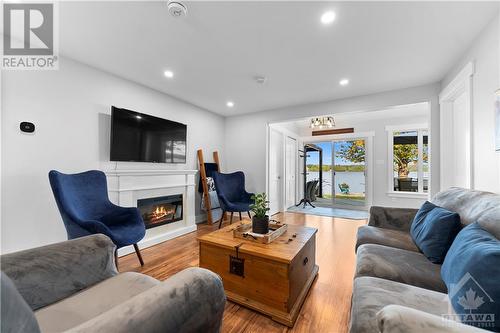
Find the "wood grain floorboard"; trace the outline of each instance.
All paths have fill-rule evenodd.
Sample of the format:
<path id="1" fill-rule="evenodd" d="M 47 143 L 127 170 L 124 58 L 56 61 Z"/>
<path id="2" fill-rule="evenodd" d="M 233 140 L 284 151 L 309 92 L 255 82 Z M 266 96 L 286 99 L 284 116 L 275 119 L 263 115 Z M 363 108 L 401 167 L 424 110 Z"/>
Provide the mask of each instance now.
<path id="1" fill-rule="evenodd" d="M 340 333 L 348 331 L 348 327 L 355 259 L 354 249 L 357 230 L 359 226 L 366 224 L 366 220 L 353 220 L 286 212 L 275 215 L 272 217 L 290 224 L 303 225 L 317 228 L 316 260 L 320 268 L 318 276 L 311 288 L 294 327 L 290 328 L 273 321 L 268 317 L 228 301 L 224 312 L 222 332 L 234 333 L 263 332 L 311 332 Z M 141 268 L 135 253 L 119 258 L 119 268 L 120 272 L 133 271 L 144 273 L 160 280 L 164 280 L 185 268 L 198 266 L 199 258 L 197 237 L 217 229 L 217 225 L 210 226 L 203 224 L 198 226 L 197 231 L 159 244 L 141 251 L 146 264 Z"/>

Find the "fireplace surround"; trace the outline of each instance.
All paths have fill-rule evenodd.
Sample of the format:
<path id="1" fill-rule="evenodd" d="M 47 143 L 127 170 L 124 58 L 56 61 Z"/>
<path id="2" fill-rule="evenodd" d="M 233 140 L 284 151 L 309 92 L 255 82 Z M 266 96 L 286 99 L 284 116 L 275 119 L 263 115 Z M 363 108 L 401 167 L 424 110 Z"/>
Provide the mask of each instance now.
<path id="1" fill-rule="evenodd" d="M 147 228 L 145 238 L 137 244 L 142 249 L 196 230 L 195 217 L 195 177 L 197 170 L 156 170 L 114 169 L 106 171 L 108 183 L 108 188 L 110 200 L 115 204 L 126 207 L 138 206 L 139 204 L 144 202 L 139 200 L 171 196 L 182 195 L 182 214 L 179 218 L 179 212 L 177 212 L 177 217 L 175 222 L 171 220 L 166 221 L 166 223 L 156 224 L 152 227 Z M 125 247 L 118 250 L 119 256 L 131 253 L 135 250 L 130 247 Z M 162 212 L 160 207 L 157 217 L 166 214 L 166 212 Z"/>

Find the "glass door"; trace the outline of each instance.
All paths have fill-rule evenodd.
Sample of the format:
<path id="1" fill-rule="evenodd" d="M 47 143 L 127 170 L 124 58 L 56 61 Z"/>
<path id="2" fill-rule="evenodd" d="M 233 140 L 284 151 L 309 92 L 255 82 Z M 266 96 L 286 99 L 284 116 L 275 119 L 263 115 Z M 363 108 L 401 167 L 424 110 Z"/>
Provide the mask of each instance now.
<path id="1" fill-rule="evenodd" d="M 331 141 L 326 141 L 324 142 L 318 142 L 307 144 L 310 148 L 306 148 L 307 152 L 306 157 L 306 182 L 305 184 L 307 196 L 312 200 L 314 205 L 325 206 L 331 206 L 332 204 L 333 193 L 332 180 L 332 146 Z"/>
<path id="2" fill-rule="evenodd" d="M 333 173 L 332 177 L 333 191 L 333 201 L 335 205 L 366 206 L 366 161 L 365 159 L 366 145 L 365 139 L 346 139 L 344 140 L 336 140 L 332 142 L 333 164 Z"/>

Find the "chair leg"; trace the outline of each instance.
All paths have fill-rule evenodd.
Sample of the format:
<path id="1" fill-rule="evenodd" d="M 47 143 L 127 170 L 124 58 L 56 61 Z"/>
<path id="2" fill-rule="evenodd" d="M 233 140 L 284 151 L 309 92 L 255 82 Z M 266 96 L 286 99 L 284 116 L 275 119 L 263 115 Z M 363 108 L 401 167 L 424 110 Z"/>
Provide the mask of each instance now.
<path id="1" fill-rule="evenodd" d="M 135 250 L 138 257 L 139 261 L 142 267 L 143 265 L 144 267 L 144 263 L 139 247 L 136 245 L 138 244 L 133 244 Z"/>
<path id="2" fill-rule="evenodd" d="M 239 216 L 240 222 L 242 220 L 242 216 L 241 212 L 239 212 Z"/>
<path id="3" fill-rule="evenodd" d="M 233 216 L 234 212 L 231 212 L 230 219 L 230 224 L 232 224 Z"/>
<path id="4" fill-rule="evenodd" d="M 225 213 L 227 212 L 223 211 L 222 214 L 222 215 L 219 221 L 219 228 L 218 226 L 219 230 L 221 228 Z"/>
<path id="5" fill-rule="evenodd" d="M 250 212 L 248 211 L 247 213 L 250 219 L 252 219 Z"/>

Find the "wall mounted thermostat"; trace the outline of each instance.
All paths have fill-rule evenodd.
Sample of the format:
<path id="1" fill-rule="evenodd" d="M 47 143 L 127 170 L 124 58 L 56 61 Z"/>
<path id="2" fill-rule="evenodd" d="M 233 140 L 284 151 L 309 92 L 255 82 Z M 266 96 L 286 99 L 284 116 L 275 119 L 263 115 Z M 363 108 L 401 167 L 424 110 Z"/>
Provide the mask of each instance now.
<path id="1" fill-rule="evenodd" d="M 20 130 L 23 132 L 29 133 L 33 133 L 35 130 L 35 125 L 33 123 L 29 122 L 21 122 L 20 125 Z"/>

